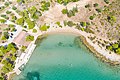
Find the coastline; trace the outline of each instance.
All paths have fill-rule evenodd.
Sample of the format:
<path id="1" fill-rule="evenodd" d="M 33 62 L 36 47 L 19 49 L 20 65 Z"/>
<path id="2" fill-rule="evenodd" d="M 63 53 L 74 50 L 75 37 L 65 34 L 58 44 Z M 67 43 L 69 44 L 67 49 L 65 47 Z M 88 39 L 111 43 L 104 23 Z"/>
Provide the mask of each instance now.
<path id="1" fill-rule="evenodd" d="M 89 44 L 84 36 L 80 36 L 80 38 L 83 44 L 92 52 L 95 57 L 99 59 L 103 62 L 105 62 L 113 66 L 118 65 L 120 64 L 120 62 L 116 61 L 113 61 L 107 58 L 100 53 L 94 49 L 94 47 Z"/>
<path id="2" fill-rule="evenodd" d="M 101 52 L 97 51 L 99 50 L 95 48 L 97 46 L 95 44 L 91 45 L 92 44 L 89 44 L 93 42 L 89 42 L 91 41 L 87 38 L 88 36 L 90 34 L 83 31 L 79 31 L 81 30 L 76 29 L 73 27 L 66 27 L 64 28 L 58 28 L 51 30 L 45 31 L 47 32 L 42 34 L 42 35 L 51 34 L 60 33 L 64 33 L 62 34 L 66 33 L 70 33 L 71 34 L 80 36 L 80 38 L 83 43 L 94 55 L 96 57 L 102 61 L 107 63 L 113 66 L 118 65 L 120 64 L 120 58 L 119 60 L 120 56 L 114 53 L 110 54 L 109 53 L 107 50 L 105 50 Z M 115 61 L 114 57 L 117 58 Z M 106 55 L 107 53 L 109 55 Z M 116 57 L 117 55 L 118 57 L 119 58 Z M 103 55 L 104 53 L 105 55 Z M 100 50 L 100 47 L 99 48 Z"/>
<path id="3" fill-rule="evenodd" d="M 120 61 L 114 60 L 112 60 L 109 56 L 107 59 L 107 57 L 103 55 L 103 53 L 96 50 L 94 45 L 93 47 L 90 43 L 90 42 L 87 37 L 89 34 L 83 31 L 76 29 L 73 27 L 68 27 L 58 28 L 60 27 L 56 28 L 53 27 L 47 30 L 48 31 L 40 32 L 38 33 L 35 40 L 31 43 L 34 44 L 35 44 L 39 36 L 42 36 L 42 39 L 45 39 L 43 38 L 50 34 L 63 33 L 63 34 L 66 33 L 70 33 L 70 34 L 79 36 L 79 37 L 83 43 L 94 55 L 94 56 L 98 58 L 102 61 L 114 66 L 120 64 Z M 16 75 L 16 73 L 11 73 L 9 76 L 9 80 L 13 80 L 10 78 Z M 33 51 L 31 52 L 30 50 L 31 54 L 29 57 L 25 56 L 27 60 L 28 61 L 33 52 L 35 48 L 31 50 Z M 26 62 L 25 62 L 26 64 L 28 63 Z M 23 61 L 25 60 L 24 58 Z M 113 56 L 114 58 L 114 55 Z"/>

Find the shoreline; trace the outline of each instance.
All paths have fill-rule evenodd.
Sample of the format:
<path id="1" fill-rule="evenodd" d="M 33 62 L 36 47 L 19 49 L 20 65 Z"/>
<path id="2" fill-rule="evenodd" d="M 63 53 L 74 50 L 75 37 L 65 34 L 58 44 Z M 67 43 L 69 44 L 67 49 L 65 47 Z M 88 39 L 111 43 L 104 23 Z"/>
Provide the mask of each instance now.
<path id="1" fill-rule="evenodd" d="M 43 36 L 42 39 L 45 39 L 43 38 L 51 34 L 62 33 L 63 34 L 68 33 L 72 35 L 76 35 L 80 38 L 78 39 L 81 39 L 82 42 L 94 55 L 96 57 L 102 61 L 107 63 L 113 66 L 118 65 L 120 64 L 120 61 L 114 60 L 112 60 L 112 57 L 108 57 L 108 59 L 106 54 L 106 56 L 102 54 L 105 54 L 101 52 L 100 52 L 95 49 L 95 46 L 92 46 L 90 43 L 90 42 L 87 37 L 90 33 L 87 33 L 83 31 L 76 29 L 73 27 L 65 27 L 61 28 L 57 27 L 59 28 L 51 28 L 46 31 L 41 32 L 36 36 L 36 40 L 35 40 L 31 43 L 37 46 L 36 44 L 35 44 L 38 39 L 39 36 Z M 17 76 L 16 72 L 17 68 L 15 71 L 14 69 L 15 73 L 11 73 L 9 76 L 8 80 L 12 80 L 12 76 L 13 78 L 16 74 Z M 30 58 L 30 56 L 25 58 L 27 59 L 28 62 Z M 30 50 L 31 54 L 32 55 L 33 52 L 35 48 L 31 50 L 33 51 L 31 52 Z M 119 57 L 120 59 L 120 56 L 116 55 Z M 28 63 L 26 62 L 25 61 L 26 64 L 25 65 Z M 23 60 L 25 60 L 24 58 Z M 41 41 L 41 38 L 40 39 Z M 114 58 L 114 55 L 113 56 Z"/>
<path id="2" fill-rule="evenodd" d="M 54 31 L 54 30 L 52 31 L 50 30 L 50 31 L 48 31 L 45 34 L 42 34 L 42 35 L 46 35 L 46 34 L 49 35 L 49 34 L 56 34 L 56 33 L 61 33 L 64 34 L 64 33 L 69 33 L 73 35 L 78 35 L 80 38 L 83 44 L 93 53 L 93 55 L 97 58 L 100 59 L 101 61 L 105 62 L 113 66 L 118 65 L 120 64 L 120 61 L 118 61 L 119 59 L 118 60 L 112 60 L 112 58 L 109 57 L 107 58 L 107 55 L 105 56 L 105 55 L 103 55 L 103 53 L 98 51 L 94 48 L 94 46 L 90 45 L 90 41 L 89 42 L 87 36 L 88 33 L 85 33 L 86 32 L 81 31 L 72 27 L 67 27 L 67 29 L 66 28 L 61 28 L 59 29 L 58 27 L 57 30 Z M 115 55 L 115 56 L 119 56 L 120 59 L 120 56 L 119 55 Z M 108 52 L 105 50 L 106 51 L 106 54 L 108 54 Z M 113 56 L 114 57 L 114 55 Z M 67 30 L 68 29 L 68 30 Z M 115 54 L 115 53 L 114 53 Z"/>
<path id="3" fill-rule="evenodd" d="M 120 62 L 116 61 L 111 61 L 113 60 L 108 59 L 100 53 L 94 49 L 94 47 L 89 44 L 84 36 L 80 36 L 80 38 L 83 44 L 92 52 L 95 57 L 99 59 L 103 62 L 105 62 L 113 66 L 118 65 L 120 64 Z"/>
<path id="4" fill-rule="evenodd" d="M 90 33 L 87 33 L 83 31 L 76 29 L 73 27 L 63 27 L 65 28 L 61 28 L 51 29 L 42 34 L 42 35 L 46 35 L 47 33 L 47 35 L 52 34 L 61 33 L 65 34 L 63 33 L 71 33 L 69 34 L 80 36 L 80 38 L 83 43 L 94 55 L 94 56 L 98 58 L 102 61 L 114 66 L 117 65 L 119 65 L 120 63 L 120 55 L 118 55 L 113 52 L 112 51 L 110 55 L 109 52 L 110 51 L 108 51 L 103 48 L 102 49 L 97 45 L 96 47 L 96 44 L 93 44 L 90 39 L 86 38 L 88 37 L 89 34 L 90 36 Z"/>

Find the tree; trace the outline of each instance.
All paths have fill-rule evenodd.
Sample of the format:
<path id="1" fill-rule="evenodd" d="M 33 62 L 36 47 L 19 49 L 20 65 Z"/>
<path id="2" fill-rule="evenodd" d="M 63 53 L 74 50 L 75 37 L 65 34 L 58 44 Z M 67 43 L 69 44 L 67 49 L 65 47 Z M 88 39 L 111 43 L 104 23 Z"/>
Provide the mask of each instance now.
<path id="1" fill-rule="evenodd" d="M 17 0 L 18 3 L 23 2 L 23 0 Z"/>
<path id="2" fill-rule="evenodd" d="M 14 6 L 11 8 L 14 10 L 18 9 Z"/>
<path id="3" fill-rule="evenodd" d="M 90 16 L 89 19 L 92 20 L 94 19 L 94 16 Z"/>
<path id="4" fill-rule="evenodd" d="M 103 1 L 107 4 L 109 4 L 109 0 L 105 0 Z"/>
<path id="5" fill-rule="evenodd" d="M 67 25 L 67 21 L 65 20 L 64 22 L 64 26 L 66 26 Z"/>
<path id="6" fill-rule="evenodd" d="M 70 17 L 75 16 L 75 14 L 71 9 L 69 12 L 68 10 L 67 16 Z"/>
<path id="7" fill-rule="evenodd" d="M 107 18 L 109 22 L 116 22 L 116 17 L 114 16 L 108 16 L 108 18 Z"/>
<path id="8" fill-rule="evenodd" d="M 25 51 L 27 47 L 26 46 L 22 46 L 21 49 L 22 53 L 23 52 Z"/>
<path id="9" fill-rule="evenodd" d="M 5 73 L 8 73 L 9 71 L 8 67 L 7 69 L 6 66 L 3 66 L 1 70 Z"/>
<path id="10" fill-rule="evenodd" d="M 23 17 L 18 19 L 17 19 L 16 23 L 19 25 L 24 25 L 24 18 Z"/>
<path id="11" fill-rule="evenodd" d="M 97 9 L 95 10 L 99 13 L 103 11 L 101 9 Z"/>
<path id="12" fill-rule="evenodd" d="M 14 45 L 11 43 L 7 45 L 7 51 L 10 51 L 13 47 L 14 49 Z"/>
<path id="13" fill-rule="evenodd" d="M 34 36 L 29 35 L 27 36 L 26 37 L 26 41 L 33 41 L 34 40 Z"/>
<path id="14" fill-rule="evenodd" d="M 118 48 L 117 50 L 116 48 L 116 53 L 120 54 L 120 48 Z"/>
<path id="15" fill-rule="evenodd" d="M 71 27 L 75 25 L 74 24 L 72 21 L 69 21 L 68 20 L 67 25 Z"/>
<path id="16" fill-rule="evenodd" d="M 47 29 L 51 26 L 48 26 L 45 24 L 39 28 L 41 29 L 39 30 L 43 31 L 47 31 Z"/>
<path id="17" fill-rule="evenodd" d="M 48 10 L 50 6 L 50 2 L 47 2 L 43 1 L 43 3 L 41 7 L 42 12 L 43 11 Z"/>
<path id="18" fill-rule="evenodd" d="M 80 22 L 80 25 L 83 27 L 87 26 L 86 22 Z"/>
<path id="19" fill-rule="evenodd" d="M 0 75 L 0 80 L 4 80 L 5 79 L 1 76 Z"/>
<path id="20" fill-rule="evenodd" d="M 1 19 L 0 18 L 0 23 L 5 23 L 6 21 L 7 20 Z"/>
<path id="21" fill-rule="evenodd" d="M 67 9 L 63 9 L 62 12 L 63 14 L 67 14 L 68 12 L 68 10 Z"/>
<path id="22" fill-rule="evenodd" d="M 4 6 L 5 4 L 5 6 L 9 6 L 9 2 L 5 2 Z"/>
<path id="23" fill-rule="evenodd" d="M 26 20 L 27 25 L 28 23 L 28 28 L 31 29 L 33 29 L 35 26 L 35 22 L 30 20 L 29 18 L 27 19 Z"/>
<path id="24" fill-rule="evenodd" d="M 106 47 L 107 49 L 112 51 L 113 49 L 113 47 L 112 46 L 108 46 Z"/>
<path id="25" fill-rule="evenodd" d="M 6 14 L 10 14 L 12 12 L 10 11 L 6 11 Z"/>
<path id="26" fill-rule="evenodd" d="M 3 35 L 2 40 L 5 40 L 9 38 L 9 33 L 8 32 L 4 32 Z"/>
<path id="27" fill-rule="evenodd" d="M 36 33 L 38 31 L 35 29 L 33 29 L 33 33 Z"/>
<path id="28" fill-rule="evenodd" d="M 94 7 L 96 7 L 98 6 L 98 3 L 95 3 L 94 5 L 93 3 Z"/>
<path id="29" fill-rule="evenodd" d="M 117 49 L 119 45 L 116 43 L 112 45 L 114 49 Z"/>
<path id="30" fill-rule="evenodd" d="M 90 6 L 90 4 L 88 4 L 84 6 L 86 7 L 84 8 L 89 8 Z"/>

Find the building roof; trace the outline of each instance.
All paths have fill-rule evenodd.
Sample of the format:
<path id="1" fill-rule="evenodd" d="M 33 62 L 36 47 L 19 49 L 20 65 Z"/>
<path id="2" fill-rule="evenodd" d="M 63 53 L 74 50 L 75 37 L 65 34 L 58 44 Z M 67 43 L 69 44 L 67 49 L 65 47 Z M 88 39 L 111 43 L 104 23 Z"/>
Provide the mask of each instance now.
<path id="1" fill-rule="evenodd" d="M 28 46 L 30 43 L 30 41 L 26 41 L 26 36 L 30 35 L 26 32 L 25 31 L 21 31 L 17 37 L 13 40 L 13 42 L 19 45 L 26 46 Z"/>

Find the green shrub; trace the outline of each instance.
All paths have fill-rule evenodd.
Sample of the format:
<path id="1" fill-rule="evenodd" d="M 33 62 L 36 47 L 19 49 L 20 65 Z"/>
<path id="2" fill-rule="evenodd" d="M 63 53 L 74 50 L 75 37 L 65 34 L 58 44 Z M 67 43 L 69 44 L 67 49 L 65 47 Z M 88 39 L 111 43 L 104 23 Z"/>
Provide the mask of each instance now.
<path id="1" fill-rule="evenodd" d="M 29 17 L 27 20 L 26 18 L 26 22 L 27 24 L 29 29 L 33 29 L 35 26 L 35 22 L 30 20 Z"/>
<path id="2" fill-rule="evenodd" d="M 28 48 L 26 46 L 22 46 L 21 49 L 22 53 L 23 52 Z"/>
<path id="3" fill-rule="evenodd" d="M 93 3 L 94 7 L 96 7 L 98 6 L 98 3 L 95 3 L 94 5 Z"/>
<path id="4" fill-rule="evenodd" d="M 12 12 L 10 11 L 6 11 L 6 14 L 10 14 Z"/>
<path id="5" fill-rule="evenodd" d="M 51 26 L 48 26 L 45 24 L 39 28 L 41 31 L 47 31 L 47 29 Z"/>
<path id="6" fill-rule="evenodd" d="M 68 12 L 68 10 L 67 9 L 63 9 L 62 12 L 63 14 L 67 14 Z"/>
<path id="7" fill-rule="evenodd" d="M 92 20 L 94 19 L 94 16 L 90 16 L 89 19 Z"/>
<path id="8" fill-rule="evenodd" d="M 71 27 L 75 25 L 74 24 L 72 21 L 69 21 L 68 20 L 67 25 Z"/>
<path id="9" fill-rule="evenodd" d="M 7 20 L 1 19 L 0 18 L 0 23 L 5 23 L 6 21 Z"/>
<path id="10" fill-rule="evenodd" d="M 16 23 L 19 25 L 24 25 L 24 18 L 23 17 L 18 19 L 17 18 Z"/>
<path id="11" fill-rule="evenodd" d="M 5 2 L 4 6 L 5 4 L 5 6 L 9 6 L 9 2 Z"/>
<path id="12" fill-rule="evenodd" d="M 71 9 L 69 12 L 68 10 L 67 16 L 70 17 L 75 16 L 75 14 Z"/>
<path id="13" fill-rule="evenodd" d="M 118 48 L 117 50 L 116 48 L 116 53 L 120 54 L 120 48 Z"/>
<path id="14" fill-rule="evenodd" d="M 83 27 L 87 26 L 86 22 L 80 22 L 80 25 Z"/>
<path id="15" fill-rule="evenodd" d="M 95 10 L 99 13 L 103 11 L 101 9 L 97 9 Z"/>
<path id="16" fill-rule="evenodd" d="M 89 8 L 90 6 L 90 4 L 88 4 L 84 6 L 86 7 L 84 8 Z"/>
<path id="17" fill-rule="evenodd" d="M 116 43 L 117 44 L 113 44 L 112 46 L 114 49 L 118 48 L 119 45 Z"/>
<path id="18" fill-rule="evenodd" d="M 14 6 L 11 8 L 14 10 L 18 9 Z"/>
<path id="19" fill-rule="evenodd" d="M 26 41 L 33 41 L 34 40 L 34 36 L 29 35 L 27 36 L 26 37 Z"/>
<path id="20" fill-rule="evenodd" d="M 33 33 L 37 33 L 37 30 L 35 29 L 33 29 Z"/>
<path id="21" fill-rule="evenodd" d="M 109 0 L 105 0 L 103 1 L 107 4 L 109 4 Z"/>

